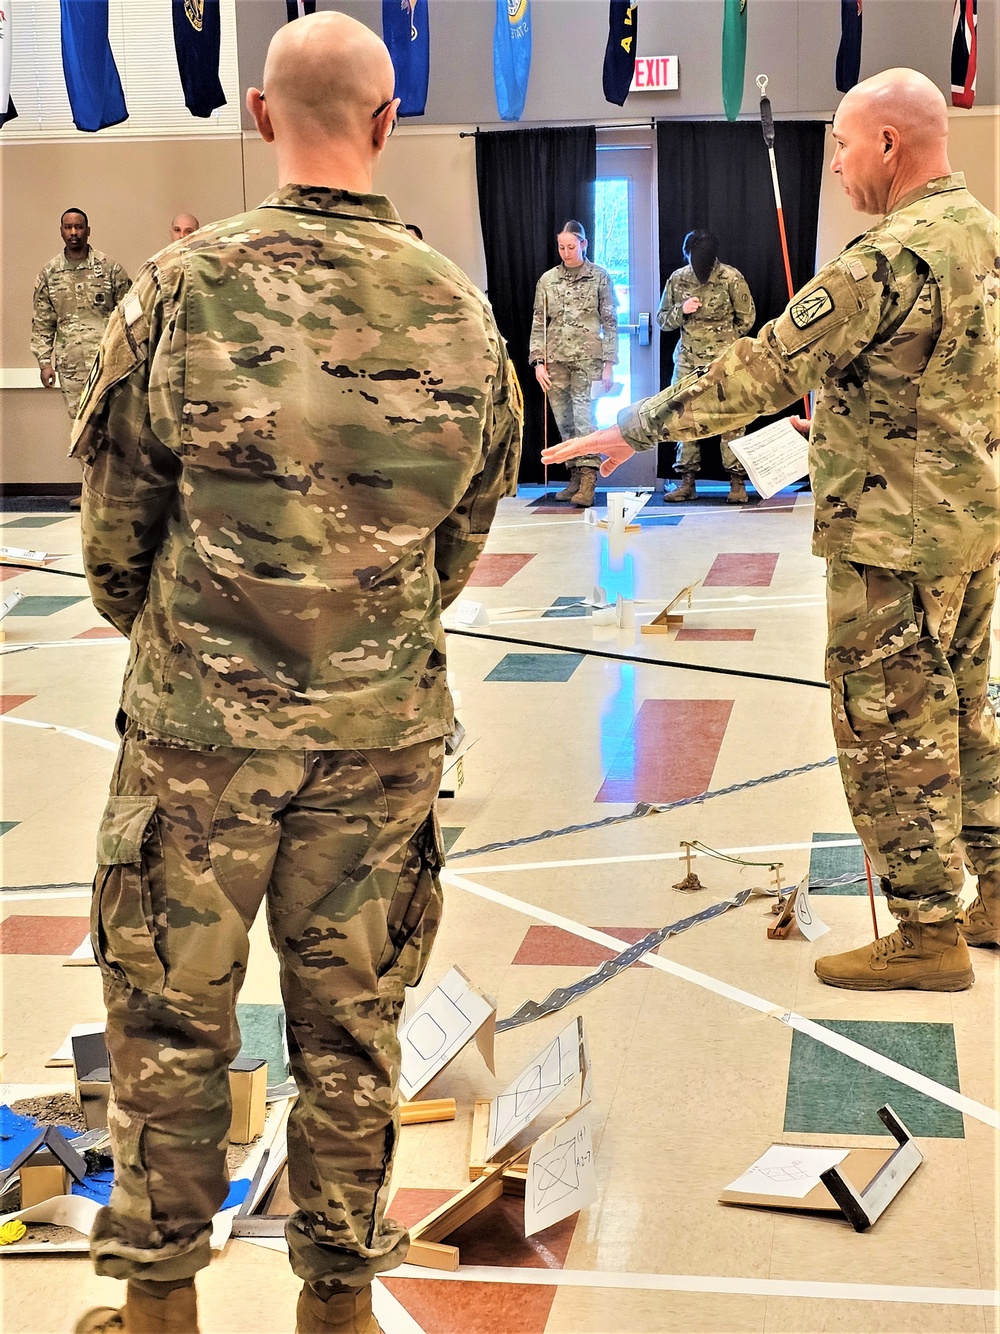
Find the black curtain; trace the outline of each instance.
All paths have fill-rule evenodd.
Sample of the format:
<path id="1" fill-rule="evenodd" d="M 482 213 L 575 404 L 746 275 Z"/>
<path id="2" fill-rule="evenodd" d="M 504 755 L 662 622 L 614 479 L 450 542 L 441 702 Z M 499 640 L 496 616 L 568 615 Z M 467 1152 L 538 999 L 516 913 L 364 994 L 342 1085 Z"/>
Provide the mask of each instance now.
<path id="1" fill-rule="evenodd" d="M 750 121 L 726 122 L 661 121 L 657 125 L 661 290 L 671 272 L 685 263 L 681 251 L 683 238 L 690 229 L 707 228 L 719 238 L 719 259 L 739 269 L 747 279 L 755 302 L 757 320 L 754 331 L 783 310 L 788 300 L 768 156 L 759 123 Z M 819 121 L 780 121 L 775 124 L 775 148 L 793 281 L 796 290 L 814 274 L 820 187 L 824 162 L 825 125 Z M 676 332 L 661 335 L 661 387 L 670 383 Z M 708 475 L 724 476 L 716 446 L 702 462 Z M 665 475 L 674 448 L 661 446 L 660 475 Z"/>
<path id="2" fill-rule="evenodd" d="M 488 292 L 500 331 L 506 339 L 525 397 L 525 426 L 520 481 L 542 481 L 541 463 L 543 396 L 527 360 L 535 287 L 540 274 L 559 263 L 556 234 L 566 219 L 577 218 L 592 238 L 594 222 L 594 187 L 596 179 L 596 130 L 591 126 L 477 133 L 476 158 L 479 205 L 486 260 Z M 549 438 L 552 443 L 559 439 L 550 415 Z"/>

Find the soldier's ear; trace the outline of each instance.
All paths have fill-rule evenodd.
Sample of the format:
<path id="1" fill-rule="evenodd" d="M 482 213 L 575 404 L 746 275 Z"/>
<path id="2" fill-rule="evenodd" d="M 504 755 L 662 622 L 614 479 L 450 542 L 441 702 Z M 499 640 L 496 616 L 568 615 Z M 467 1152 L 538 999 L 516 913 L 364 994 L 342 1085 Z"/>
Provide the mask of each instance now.
<path id="1" fill-rule="evenodd" d="M 264 142 L 271 143 L 275 138 L 264 93 L 256 88 L 248 88 L 246 95 L 246 105 Z"/>

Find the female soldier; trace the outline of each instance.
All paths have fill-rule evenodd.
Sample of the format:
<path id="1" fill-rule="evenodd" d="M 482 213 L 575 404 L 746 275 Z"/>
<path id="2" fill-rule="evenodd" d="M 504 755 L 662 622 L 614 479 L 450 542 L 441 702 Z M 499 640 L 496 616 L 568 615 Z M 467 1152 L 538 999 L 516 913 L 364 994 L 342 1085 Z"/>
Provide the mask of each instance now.
<path id="1" fill-rule="evenodd" d="M 744 276 L 736 269 L 717 261 L 718 241 L 710 231 L 691 230 L 683 241 L 683 255 L 690 262 L 670 275 L 656 317 L 661 330 L 680 329 L 680 337 L 675 349 L 673 383 L 692 372 L 705 369 L 717 355 L 751 328 L 755 317 L 754 302 Z M 696 498 L 696 478 L 702 461 L 699 442 L 678 442 L 676 469 L 682 474 L 682 482 L 663 498 L 672 504 Z M 722 458 L 730 477 L 729 503 L 744 504 L 748 499 L 745 487 L 746 472 L 729 447 L 729 441 L 742 435 L 741 431 L 721 436 Z"/>
<path id="2" fill-rule="evenodd" d="M 601 380 L 604 392 L 611 391 L 614 365 L 617 361 L 617 318 L 610 274 L 586 259 L 587 239 L 581 223 L 567 220 L 557 237 L 561 264 L 543 274 L 537 283 L 529 355 L 539 383 L 548 397 L 562 440 L 589 433 L 594 429 L 592 382 Z M 594 455 L 574 460 L 568 485 L 554 497 L 584 508 L 592 504 L 600 456 Z"/>

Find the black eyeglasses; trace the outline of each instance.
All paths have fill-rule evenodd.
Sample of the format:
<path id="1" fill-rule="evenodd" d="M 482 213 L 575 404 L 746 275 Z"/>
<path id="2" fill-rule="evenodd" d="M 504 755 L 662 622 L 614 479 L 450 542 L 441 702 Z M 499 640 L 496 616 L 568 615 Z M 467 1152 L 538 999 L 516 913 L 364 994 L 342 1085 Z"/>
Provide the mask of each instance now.
<path id="1" fill-rule="evenodd" d="M 390 98 L 382 103 L 372 114 L 372 120 L 377 119 L 392 103 L 396 99 Z M 398 118 L 394 117 L 388 132 L 390 138 L 396 127 Z"/>

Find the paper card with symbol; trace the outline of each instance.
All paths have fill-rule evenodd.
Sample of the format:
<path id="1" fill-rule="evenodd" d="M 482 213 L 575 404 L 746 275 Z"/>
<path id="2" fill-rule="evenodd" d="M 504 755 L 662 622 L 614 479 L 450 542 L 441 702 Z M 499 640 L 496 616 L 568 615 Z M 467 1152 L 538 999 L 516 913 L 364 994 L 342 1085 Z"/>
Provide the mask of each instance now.
<path id="1" fill-rule="evenodd" d="M 474 1038 L 490 1070 L 494 1072 L 493 1046 L 496 1014 L 496 1005 L 480 991 L 458 967 L 452 967 L 399 1030 L 401 1053 L 400 1093 L 410 1101 Z"/>
<path id="2" fill-rule="evenodd" d="M 486 1158 L 489 1162 L 567 1088 L 576 1083 L 579 1091 L 578 1099 L 581 1103 L 590 1091 L 589 1060 L 582 1018 L 578 1017 L 570 1022 L 519 1074 L 491 1103 Z"/>
<path id="3" fill-rule="evenodd" d="M 820 1181 L 821 1173 L 842 1162 L 848 1155 L 849 1149 L 774 1144 L 740 1176 L 725 1188 L 725 1192 L 803 1199 Z"/>
<path id="4" fill-rule="evenodd" d="M 820 919 L 815 910 L 813 901 L 809 896 L 808 875 L 798 887 L 793 904 L 793 914 L 799 930 L 807 940 L 814 941 L 826 934 L 831 928 Z"/>
<path id="5" fill-rule="evenodd" d="M 528 1162 L 525 1196 L 525 1235 L 530 1236 L 593 1204 L 599 1198 L 589 1108 L 585 1105 L 542 1135 L 532 1146 Z"/>

